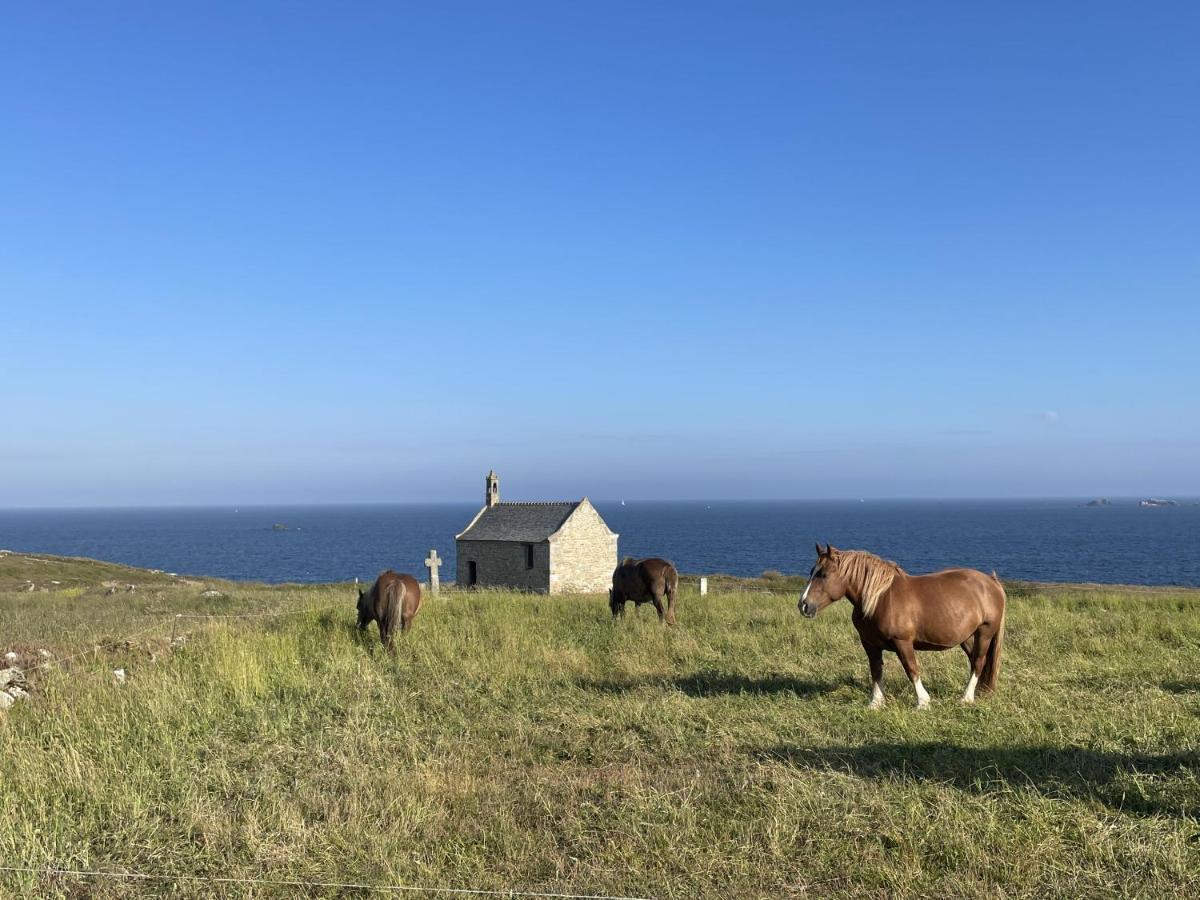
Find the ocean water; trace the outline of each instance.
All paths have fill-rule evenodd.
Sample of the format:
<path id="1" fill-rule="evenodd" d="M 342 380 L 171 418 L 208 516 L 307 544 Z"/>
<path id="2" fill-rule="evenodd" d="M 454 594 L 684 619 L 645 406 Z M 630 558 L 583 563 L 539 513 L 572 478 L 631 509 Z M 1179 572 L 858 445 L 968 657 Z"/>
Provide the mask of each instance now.
<path id="1" fill-rule="evenodd" d="M 1012 501 L 722 502 L 661 502 L 597 503 L 597 508 L 620 537 L 620 555 L 667 557 L 686 573 L 724 573 L 755 577 L 767 569 L 806 573 L 814 557 L 814 541 L 871 550 L 919 573 L 959 564 L 997 573 L 1006 578 L 1044 581 L 1200 585 L 1200 503 L 1183 499 L 1177 507 L 1141 509 L 1135 500 L 1115 500 L 1106 507 L 1087 507 L 1082 500 L 1016 500 Z M 443 579 L 454 579 L 455 537 L 479 508 L 477 504 L 54 510 L 0 510 L 0 548 L 95 558 L 180 573 L 277 583 L 367 580 L 389 567 L 426 577 L 423 559 L 433 547 L 445 561 Z"/>

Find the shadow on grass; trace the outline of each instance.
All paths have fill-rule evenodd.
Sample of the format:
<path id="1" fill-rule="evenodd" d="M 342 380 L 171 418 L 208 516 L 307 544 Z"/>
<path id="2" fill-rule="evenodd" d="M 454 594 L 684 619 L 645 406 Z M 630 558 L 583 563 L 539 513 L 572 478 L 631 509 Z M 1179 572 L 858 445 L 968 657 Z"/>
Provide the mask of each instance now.
<path id="1" fill-rule="evenodd" d="M 317 622 L 319 628 L 325 632 L 343 634 L 352 634 L 358 631 L 354 612 L 348 613 L 332 610 L 324 610 L 318 615 Z"/>
<path id="2" fill-rule="evenodd" d="M 366 630 L 358 629 L 355 616 L 344 614 L 338 611 L 324 611 L 319 615 L 317 620 L 318 628 L 330 635 L 339 635 L 349 643 L 359 646 L 372 655 L 381 645 L 376 625 L 370 625 Z"/>
<path id="3" fill-rule="evenodd" d="M 733 695 L 769 695 L 790 694 L 803 697 L 808 697 L 831 693 L 847 685 L 853 686 L 857 683 L 851 678 L 827 681 L 815 681 L 776 675 L 757 677 L 729 673 L 703 672 L 687 676 L 671 678 L 657 678 L 653 677 L 619 680 L 601 680 L 581 679 L 576 682 L 582 689 L 602 693 L 620 694 L 648 687 L 655 687 L 677 690 L 689 696 L 698 698 Z"/>
<path id="4" fill-rule="evenodd" d="M 1166 681 L 1161 684 L 1162 689 L 1171 693 L 1182 694 L 1187 694 L 1200 693 L 1200 680 L 1174 680 L 1172 681 Z"/>
<path id="5" fill-rule="evenodd" d="M 1200 815 L 1200 795 L 1197 791 L 1196 772 L 1200 764 L 1200 752 L 1156 754 L 1104 752 L 1081 748 L 1044 746 L 976 748 L 944 743 L 873 743 L 857 747 L 780 747 L 756 751 L 758 758 L 781 761 L 804 770 L 848 772 L 861 778 L 906 780 L 950 785 L 967 793 L 983 795 L 1012 794 L 1014 790 L 1029 786 L 1042 795 L 1062 799 L 1094 800 L 1119 811 L 1142 815 L 1160 815 L 1194 818 Z"/>

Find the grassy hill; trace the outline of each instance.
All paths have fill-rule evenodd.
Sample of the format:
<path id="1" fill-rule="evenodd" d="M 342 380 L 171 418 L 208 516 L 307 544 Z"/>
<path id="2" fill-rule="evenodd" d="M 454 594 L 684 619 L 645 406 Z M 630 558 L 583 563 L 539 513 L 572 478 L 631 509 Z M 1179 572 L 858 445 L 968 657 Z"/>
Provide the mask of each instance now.
<path id="1" fill-rule="evenodd" d="M 722 592 L 703 598 L 687 587 L 677 629 L 662 629 L 648 608 L 614 625 L 601 597 L 551 598 L 493 592 L 445 594 L 428 602 L 393 659 L 353 631 L 353 586 L 263 586 L 183 579 L 75 560 L 24 562 L 0 556 L 0 653 L 13 648 L 29 668 L 30 696 L 0 716 L 0 866 L 139 872 L 174 880 L 128 881 L 0 871 L 0 896 L 296 896 L 298 888 L 193 880 L 220 877 L 671 897 L 860 896 L 1194 896 L 1200 880 L 1200 591 L 1017 587 L 1012 593 L 1000 693 L 970 709 L 957 704 L 967 668 L 960 652 L 921 655 L 934 708 L 919 713 L 896 659 L 886 661 L 889 705 L 879 713 L 866 710 L 867 666 L 843 602 L 812 622 L 797 615 L 795 593 L 771 593 L 773 580 L 722 583 Z M 176 619 L 176 615 L 279 613 L 250 619 Z M 72 660 L 37 671 L 41 649 Z M 306 888 L 304 896 L 348 896 L 345 888 Z"/>

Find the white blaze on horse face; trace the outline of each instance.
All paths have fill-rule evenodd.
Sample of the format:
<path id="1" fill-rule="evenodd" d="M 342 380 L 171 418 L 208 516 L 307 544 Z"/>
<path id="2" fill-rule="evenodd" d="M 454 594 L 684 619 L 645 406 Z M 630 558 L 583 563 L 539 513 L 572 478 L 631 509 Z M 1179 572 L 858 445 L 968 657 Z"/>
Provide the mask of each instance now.
<path id="1" fill-rule="evenodd" d="M 918 701 L 917 708 L 925 708 L 929 706 L 930 700 L 930 695 L 926 692 L 920 679 L 918 678 L 913 682 Z"/>
<path id="2" fill-rule="evenodd" d="M 807 583 L 801 598 L 801 603 L 805 602 L 808 596 L 811 589 L 812 583 L 811 577 L 808 583 Z"/>
<path id="3" fill-rule="evenodd" d="M 975 699 L 975 693 L 978 677 L 973 671 L 963 694 L 962 701 L 966 703 L 972 703 Z"/>

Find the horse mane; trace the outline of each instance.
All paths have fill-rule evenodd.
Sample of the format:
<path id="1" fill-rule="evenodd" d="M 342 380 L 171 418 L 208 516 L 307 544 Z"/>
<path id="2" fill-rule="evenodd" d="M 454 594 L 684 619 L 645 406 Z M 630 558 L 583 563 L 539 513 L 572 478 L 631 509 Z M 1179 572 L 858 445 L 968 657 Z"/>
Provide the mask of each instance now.
<path id="1" fill-rule="evenodd" d="M 863 615 L 869 616 L 873 614 L 880 598 L 890 587 L 896 575 L 906 574 L 898 564 L 866 551 L 852 550 L 838 553 L 838 568 L 849 584 L 856 588 L 860 597 Z"/>

